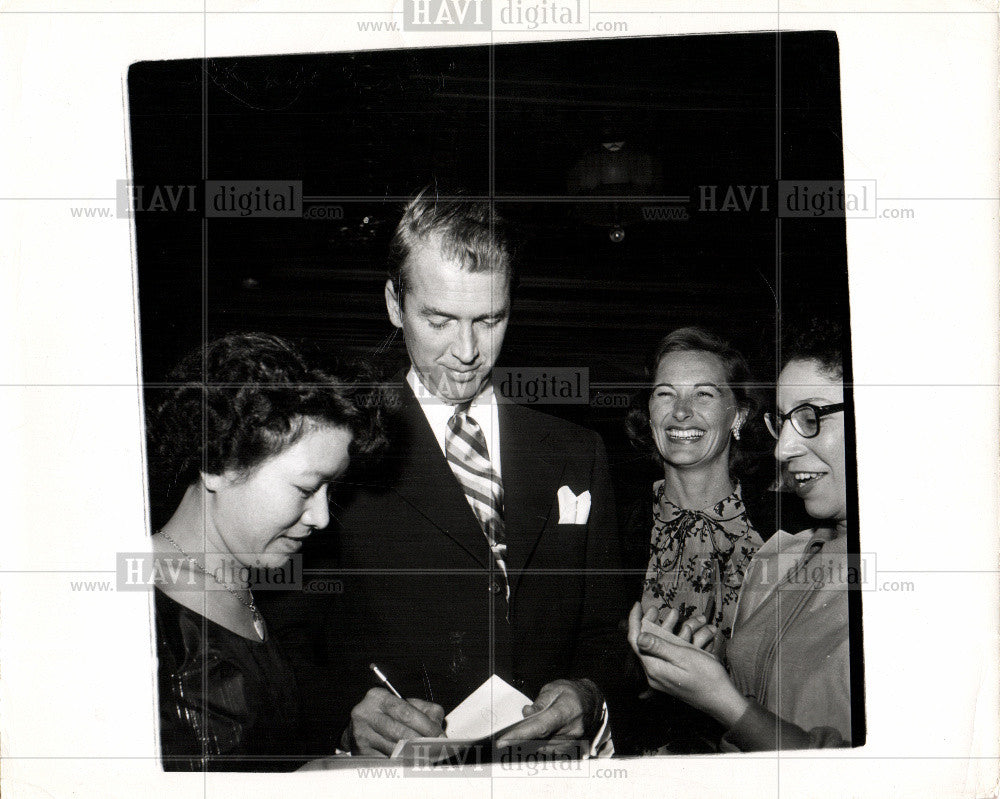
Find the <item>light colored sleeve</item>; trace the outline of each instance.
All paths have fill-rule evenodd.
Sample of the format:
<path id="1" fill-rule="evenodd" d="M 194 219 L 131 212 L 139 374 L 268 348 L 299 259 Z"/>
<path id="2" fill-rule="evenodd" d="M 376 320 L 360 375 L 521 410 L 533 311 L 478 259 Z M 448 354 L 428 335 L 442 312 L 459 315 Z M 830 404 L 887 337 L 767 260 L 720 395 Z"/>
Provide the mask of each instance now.
<path id="1" fill-rule="evenodd" d="M 733 727 L 725 733 L 721 741 L 723 751 L 764 751 L 850 747 L 850 742 L 845 740 L 835 728 L 826 726 L 819 726 L 806 730 L 782 719 L 755 702 L 751 702 L 748 708 Z"/>

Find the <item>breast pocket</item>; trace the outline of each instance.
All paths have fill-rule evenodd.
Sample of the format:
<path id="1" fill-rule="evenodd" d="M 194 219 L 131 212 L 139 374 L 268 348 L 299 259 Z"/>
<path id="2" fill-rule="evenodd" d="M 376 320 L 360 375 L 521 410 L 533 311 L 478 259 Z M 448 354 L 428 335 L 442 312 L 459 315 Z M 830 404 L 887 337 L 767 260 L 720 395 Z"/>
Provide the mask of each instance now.
<path id="1" fill-rule="evenodd" d="M 538 545 L 529 563 L 529 569 L 581 570 L 586 562 L 586 548 L 588 529 L 586 524 L 557 524 L 548 526 L 540 538 Z"/>

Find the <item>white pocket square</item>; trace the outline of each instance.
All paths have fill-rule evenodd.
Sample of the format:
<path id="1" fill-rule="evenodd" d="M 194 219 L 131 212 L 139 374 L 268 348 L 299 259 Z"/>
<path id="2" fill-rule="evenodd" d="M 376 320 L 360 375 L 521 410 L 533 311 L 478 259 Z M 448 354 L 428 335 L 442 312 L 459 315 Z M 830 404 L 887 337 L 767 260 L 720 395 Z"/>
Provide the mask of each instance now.
<path id="1" fill-rule="evenodd" d="M 586 524 L 588 520 L 591 506 L 591 495 L 589 490 L 582 492 L 578 497 L 568 486 L 564 485 L 557 492 L 560 513 L 559 518 L 559 524 Z"/>

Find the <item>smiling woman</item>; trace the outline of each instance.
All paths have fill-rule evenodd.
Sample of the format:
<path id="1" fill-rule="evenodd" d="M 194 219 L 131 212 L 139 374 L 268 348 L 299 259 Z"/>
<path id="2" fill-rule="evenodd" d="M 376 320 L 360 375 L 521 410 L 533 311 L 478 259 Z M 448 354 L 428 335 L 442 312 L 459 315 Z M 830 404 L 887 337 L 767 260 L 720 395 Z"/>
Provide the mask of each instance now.
<path id="1" fill-rule="evenodd" d="M 629 432 L 635 442 L 655 452 L 665 477 L 653 484 L 651 555 L 643 588 L 643 608 L 655 608 L 662 617 L 676 607 L 683 620 L 701 614 L 725 636 L 729 634 L 740 584 L 747 563 L 762 541 L 746 512 L 740 483 L 733 476 L 733 465 L 740 462 L 739 438 L 757 406 L 748 389 L 749 369 L 743 356 L 722 340 L 702 328 L 687 327 L 673 331 L 658 344 L 650 363 L 651 384 L 643 407 L 641 401 L 629 416 Z"/>
<path id="2" fill-rule="evenodd" d="M 633 443 L 656 458 L 664 477 L 653 484 L 651 496 L 629 513 L 624 534 L 636 543 L 628 548 L 637 554 L 630 567 L 646 574 L 640 586 L 642 609 L 661 621 L 673 613 L 681 622 L 702 623 L 723 641 L 731 634 L 740 588 L 750 559 L 763 543 L 745 503 L 743 488 L 733 473 L 742 463 L 740 444 L 758 405 L 749 390 L 749 369 L 743 356 L 722 339 L 699 327 L 677 328 L 659 342 L 649 361 L 650 386 L 638 397 L 628 420 L 628 431 Z M 662 693 L 645 697 L 635 706 L 635 726 L 642 751 L 684 752 L 708 750 L 721 732 L 710 717 Z M 639 540 L 649 542 L 639 563 Z"/>
<path id="3" fill-rule="evenodd" d="M 847 482 L 845 473 L 843 411 L 845 407 L 841 366 L 837 364 L 827 364 L 814 357 L 798 356 L 788 361 L 779 378 L 777 398 L 778 414 L 765 416 L 768 428 L 778 443 L 774 452 L 785 473 L 791 478 L 795 492 L 803 499 L 806 509 L 813 518 L 833 520 L 840 528 L 844 525 L 847 513 Z"/>
<path id="4" fill-rule="evenodd" d="M 297 701 L 294 678 L 255 603 L 250 584 L 267 570 L 283 568 L 307 536 L 329 524 L 328 487 L 344 476 L 353 455 L 374 456 L 385 444 L 377 392 L 361 398 L 359 386 L 308 366 L 290 344 L 272 335 L 243 333 L 212 341 L 183 360 L 169 377 L 167 396 L 151 408 L 148 424 L 152 493 L 162 489 L 175 509 L 152 540 L 159 566 L 155 596 L 159 671 L 162 751 L 165 770 L 275 770 L 297 765 L 289 743 L 295 739 Z"/>
<path id="5" fill-rule="evenodd" d="M 777 440 L 774 454 L 815 520 L 814 527 L 793 535 L 780 530 L 757 551 L 744 579 L 732 636 L 723 651 L 703 618 L 676 628 L 680 618 L 676 610 L 658 621 L 654 610 L 635 604 L 630 617 L 629 638 L 650 686 L 707 713 L 722 726 L 720 749 L 734 751 L 846 747 L 853 741 L 851 690 L 848 592 L 853 582 L 847 554 L 848 504 L 842 351 L 843 337 L 838 324 L 816 321 L 793 337 L 784 349 L 784 365 L 777 384 L 778 413 L 767 422 Z"/>

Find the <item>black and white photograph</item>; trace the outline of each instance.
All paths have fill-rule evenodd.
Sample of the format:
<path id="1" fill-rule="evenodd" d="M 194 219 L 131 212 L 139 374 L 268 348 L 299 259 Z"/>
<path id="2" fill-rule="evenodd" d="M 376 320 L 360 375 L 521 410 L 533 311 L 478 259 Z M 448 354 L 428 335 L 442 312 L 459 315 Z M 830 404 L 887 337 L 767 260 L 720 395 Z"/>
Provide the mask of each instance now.
<path id="1" fill-rule="evenodd" d="M 670 786 L 677 795 L 880 795 L 985 796 L 997 778 L 997 295 L 995 79 L 996 14 L 979 10 L 710 10 L 600 8 L 585 0 L 404 0 L 382 10 L 289 8 L 13 11 L 13 29 L 78 19 L 66 42 L 103 32 L 110 48 L 77 74 L 62 66 L 68 117 L 46 93 L 39 56 L 17 46 L 24 83 L 11 102 L 40 133 L 9 171 L 17 233 L 10 307 L 18 353 L 6 381 L 20 470 L 10 501 L 26 531 L 0 570 L 0 680 L 5 790 L 16 796 L 280 790 L 363 790 L 373 795 L 520 792 L 626 795 Z"/>
<path id="2" fill-rule="evenodd" d="M 836 36 L 829 32 L 632 39 L 135 64 L 129 73 L 134 218 L 154 549 L 161 742 L 165 768 L 268 770 L 332 755 L 407 758 L 401 740 L 491 741 L 414 755 L 484 762 L 499 758 L 696 753 L 851 745 L 864 740 L 860 641 L 860 576 L 851 402 L 845 217 L 871 188 L 843 183 Z M 313 365 L 332 356 L 354 359 L 354 374 Z M 356 469 L 379 448 L 380 462 Z"/>

